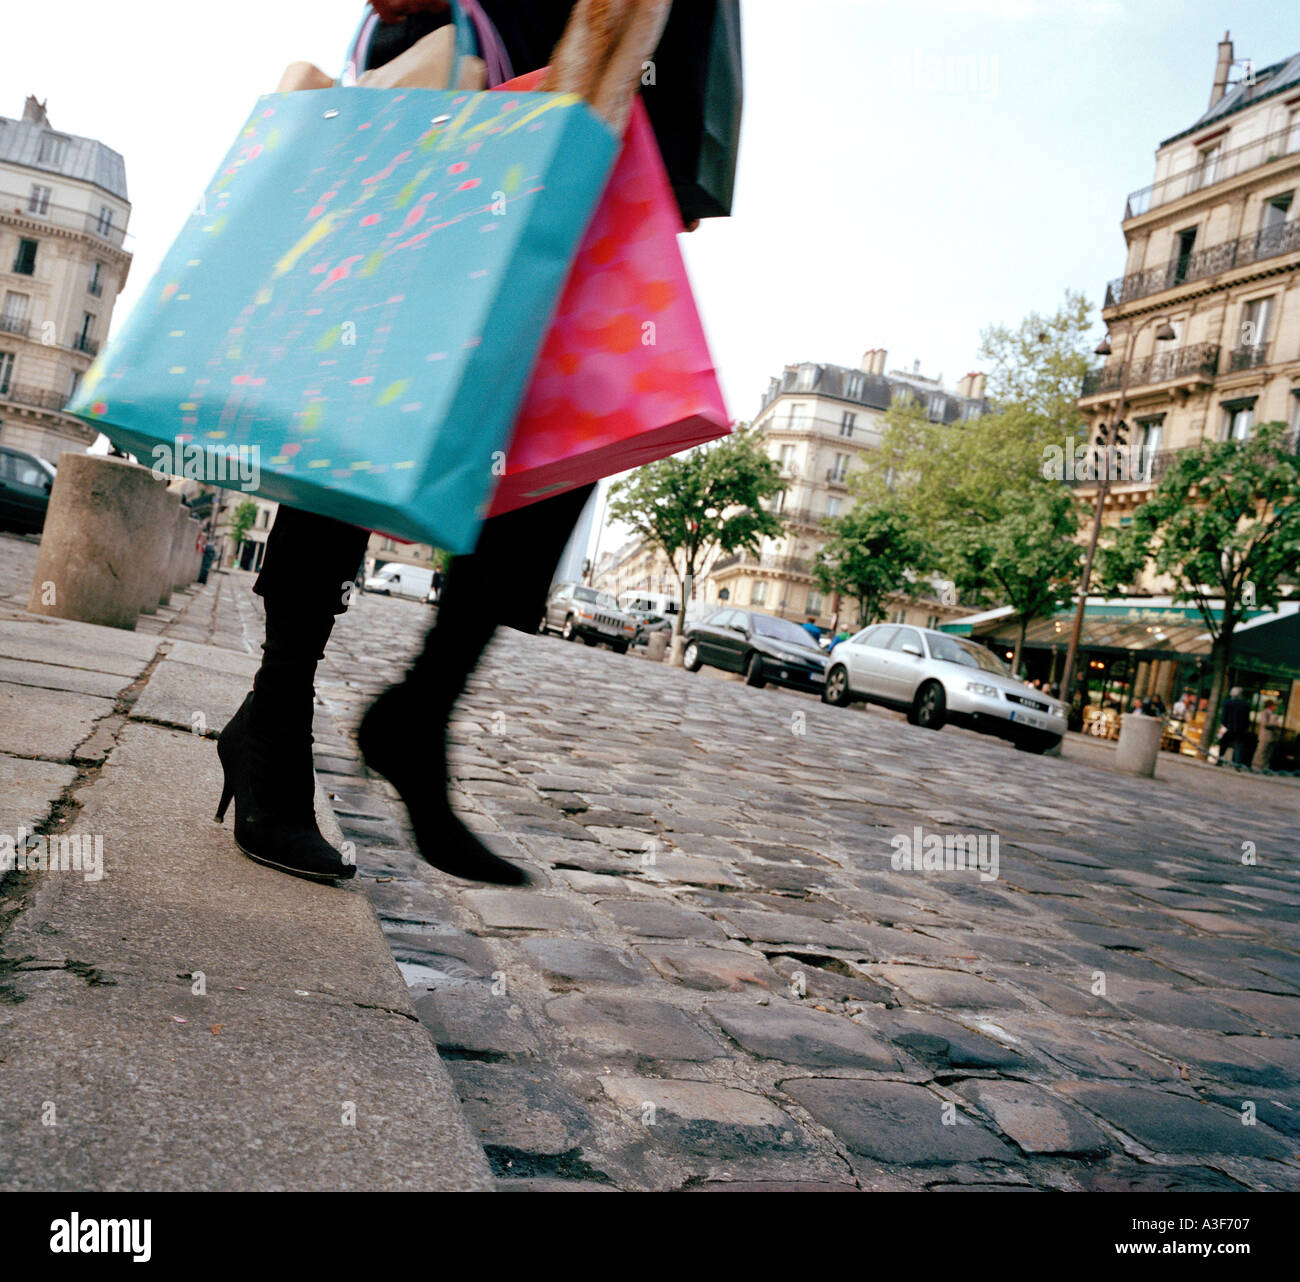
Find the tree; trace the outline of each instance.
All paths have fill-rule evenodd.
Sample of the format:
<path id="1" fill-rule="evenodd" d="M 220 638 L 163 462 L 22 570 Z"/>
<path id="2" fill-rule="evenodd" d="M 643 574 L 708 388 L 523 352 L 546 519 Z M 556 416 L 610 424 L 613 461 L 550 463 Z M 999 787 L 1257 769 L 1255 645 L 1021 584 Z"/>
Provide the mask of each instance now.
<path id="1" fill-rule="evenodd" d="M 244 499 L 235 507 L 230 520 L 229 533 L 233 543 L 235 555 L 238 556 L 239 550 L 256 520 L 258 512 L 257 504 L 250 499 Z"/>
<path id="2" fill-rule="evenodd" d="M 1250 607 L 1275 608 L 1300 567 L 1300 462 L 1281 422 L 1260 425 L 1249 439 L 1208 442 L 1179 454 L 1154 492 L 1137 510 L 1130 525 L 1117 531 L 1100 550 L 1100 576 L 1108 592 L 1133 584 L 1148 565 L 1173 581 L 1175 600 L 1194 602 L 1211 636 L 1211 691 L 1201 744 L 1205 752 L 1215 743 L 1224 688 L 1230 665 L 1234 630 Z M 1221 613 L 1210 603 L 1222 598 Z"/>
<path id="3" fill-rule="evenodd" d="M 991 598 L 1013 607 L 1020 618 L 1011 670 L 1019 672 L 1026 633 L 1032 619 L 1055 613 L 1069 603 L 1083 551 L 1075 540 L 1079 526 L 1078 505 L 1068 491 L 1051 481 L 1032 484 L 1021 506 L 988 523 L 968 523 L 947 531 L 942 540 L 947 553 L 943 568 L 960 592 L 970 599 Z"/>
<path id="4" fill-rule="evenodd" d="M 712 552 L 759 551 L 763 537 L 778 537 L 784 530 L 783 522 L 760 506 L 783 488 L 776 461 L 767 456 L 760 436 L 744 427 L 715 442 L 648 464 L 612 486 L 609 513 L 664 551 L 680 583 L 680 610 L 674 628 L 674 658 L 678 658 L 690 587 L 700 567 Z"/>
<path id="5" fill-rule="evenodd" d="M 1018 327 L 992 326 L 983 332 L 980 354 L 990 365 L 988 391 L 993 403 L 990 413 L 957 423 L 932 423 L 917 398 L 905 397 L 888 410 L 879 460 L 866 475 L 864 493 L 879 500 L 893 494 L 919 535 L 934 549 L 933 569 L 953 582 L 966 602 L 983 605 L 1011 604 L 1021 616 L 1014 663 L 1019 666 L 1026 629 L 1035 617 L 1054 612 L 1069 601 L 1080 560 L 1076 539 L 1080 505 L 1049 467 L 1050 459 L 1063 457 L 1073 435 L 1084 436 L 1084 421 L 1077 408 L 1077 386 L 1086 366 L 1090 307 L 1083 295 L 1069 292 L 1055 315 L 1029 314 Z"/>
<path id="6" fill-rule="evenodd" d="M 883 618 L 885 601 L 892 594 L 906 592 L 932 553 L 914 532 L 906 514 L 896 505 L 863 504 L 826 524 L 830 535 L 813 565 L 813 576 L 822 592 L 838 592 L 858 602 L 859 626 L 866 626 Z"/>

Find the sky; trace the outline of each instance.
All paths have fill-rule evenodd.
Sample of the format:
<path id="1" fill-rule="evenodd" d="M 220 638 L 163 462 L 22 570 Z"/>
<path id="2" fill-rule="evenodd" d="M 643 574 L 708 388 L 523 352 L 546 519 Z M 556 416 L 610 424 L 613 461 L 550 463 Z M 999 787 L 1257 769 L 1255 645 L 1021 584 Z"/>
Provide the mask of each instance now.
<path id="1" fill-rule="evenodd" d="M 951 384 L 978 365 L 979 332 L 990 323 L 1015 324 L 1032 310 L 1052 311 L 1071 287 L 1099 303 L 1107 279 L 1123 274 L 1125 251 L 1119 223 L 1126 193 L 1152 181 L 1156 144 L 1190 125 L 1207 107 L 1218 41 L 1230 26 L 1238 57 L 1265 66 L 1300 50 L 1300 6 L 1289 0 L 753 0 L 743 0 L 746 99 L 733 218 L 709 221 L 682 241 L 730 413 L 752 419 L 768 379 L 789 363 L 808 360 L 856 366 L 865 348 L 886 347 L 891 368 L 913 368 Z M 190 211 L 258 95 L 273 90 L 286 63 L 301 57 L 336 72 L 360 13 L 359 0 L 64 0 L 59 6 L 9 5 L 0 46 L 0 115 L 19 116 L 27 93 L 45 99 L 55 128 L 97 138 L 124 154 L 132 209 L 128 246 L 136 257 L 113 323 L 120 323 Z"/>

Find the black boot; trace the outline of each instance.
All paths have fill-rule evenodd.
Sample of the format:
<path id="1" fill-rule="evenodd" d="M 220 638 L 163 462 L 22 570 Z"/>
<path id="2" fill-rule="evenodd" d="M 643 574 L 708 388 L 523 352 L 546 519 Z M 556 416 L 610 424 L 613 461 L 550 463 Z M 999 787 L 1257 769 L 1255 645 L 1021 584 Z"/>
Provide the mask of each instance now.
<path id="1" fill-rule="evenodd" d="M 490 626 L 484 636 L 454 634 L 440 608 L 439 622 L 429 633 L 424 652 L 402 684 L 389 688 L 370 706 L 358 730 L 358 744 L 367 765 L 393 784 L 406 805 L 419 852 L 428 863 L 456 877 L 502 885 L 528 885 L 530 879 L 524 870 L 492 853 L 461 821 L 450 805 L 446 753 L 446 729 L 452 706 L 491 636 Z"/>
<path id="2" fill-rule="evenodd" d="M 219 736 L 218 749 L 225 780 L 216 819 L 221 822 L 232 798 L 235 804 L 234 838 L 241 851 L 256 862 L 311 880 L 328 882 L 352 877 L 357 869 L 319 833 L 315 817 L 315 782 L 311 751 L 315 669 L 333 624 L 334 615 L 268 603 L 263 663 L 254 680 L 254 689 Z"/>

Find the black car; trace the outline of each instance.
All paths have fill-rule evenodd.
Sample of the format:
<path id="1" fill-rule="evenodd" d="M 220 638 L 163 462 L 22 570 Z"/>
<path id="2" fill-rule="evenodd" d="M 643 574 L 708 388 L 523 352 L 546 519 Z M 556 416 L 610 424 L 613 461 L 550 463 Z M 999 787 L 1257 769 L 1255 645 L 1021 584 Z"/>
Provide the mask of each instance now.
<path id="1" fill-rule="evenodd" d="M 797 689 L 820 690 L 824 682 L 827 659 L 809 633 L 793 622 L 763 613 L 731 608 L 717 611 L 701 622 L 688 625 L 685 633 L 684 666 L 693 672 L 706 665 L 744 674 L 747 684 L 760 688 L 768 682 Z"/>
<path id="2" fill-rule="evenodd" d="M 35 533 L 42 532 L 55 474 L 55 466 L 40 457 L 6 446 L 0 446 L 0 527 Z"/>

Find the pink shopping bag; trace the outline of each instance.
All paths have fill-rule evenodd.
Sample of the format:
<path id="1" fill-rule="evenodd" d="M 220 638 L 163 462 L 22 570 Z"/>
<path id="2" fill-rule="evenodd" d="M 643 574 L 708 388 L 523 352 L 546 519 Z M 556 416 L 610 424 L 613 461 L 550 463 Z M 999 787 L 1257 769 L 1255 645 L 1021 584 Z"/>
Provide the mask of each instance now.
<path id="1" fill-rule="evenodd" d="M 585 235 L 528 387 L 489 512 L 496 515 L 727 434 L 729 420 L 677 240 L 681 218 L 644 106 L 638 102 L 608 186 Z M 499 86 L 501 91 L 529 91 L 544 73 L 539 70 Z"/>

